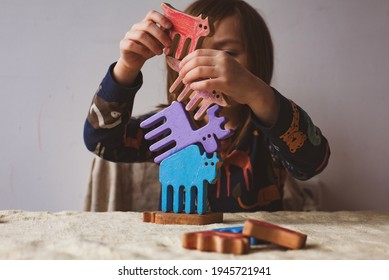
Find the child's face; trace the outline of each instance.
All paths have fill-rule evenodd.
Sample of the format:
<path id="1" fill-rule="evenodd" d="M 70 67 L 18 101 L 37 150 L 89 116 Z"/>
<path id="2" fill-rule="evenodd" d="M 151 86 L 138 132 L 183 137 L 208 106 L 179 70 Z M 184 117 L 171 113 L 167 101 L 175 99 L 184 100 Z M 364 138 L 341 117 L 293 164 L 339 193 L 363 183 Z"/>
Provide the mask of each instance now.
<path id="1" fill-rule="evenodd" d="M 225 18 L 221 20 L 214 23 L 215 27 L 215 34 L 211 37 L 206 37 L 203 42 L 202 48 L 209 49 L 213 49 L 226 51 L 244 66 L 247 68 L 248 67 L 247 60 L 247 55 L 245 51 L 240 29 L 240 25 L 238 16 L 234 15 Z"/>

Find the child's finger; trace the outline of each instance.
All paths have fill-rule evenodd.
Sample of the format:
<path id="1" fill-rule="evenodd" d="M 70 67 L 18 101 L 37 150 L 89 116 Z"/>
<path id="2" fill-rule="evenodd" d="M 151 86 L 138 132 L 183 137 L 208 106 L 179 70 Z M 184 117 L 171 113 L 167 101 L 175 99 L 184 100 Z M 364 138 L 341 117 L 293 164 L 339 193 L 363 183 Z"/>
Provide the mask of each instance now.
<path id="1" fill-rule="evenodd" d="M 133 26 L 132 30 L 143 31 L 148 33 L 148 34 L 156 39 L 156 41 L 160 42 L 163 46 L 168 47 L 171 45 L 171 41 L 170 37 L 153 22 L 151 21 L 143 21 L 139 23 L 138 23 Z"/>
<path id="2" fill-rule="evenodd" d="M 172 28 L 172 23 L 163 15 L 156 11 L 152 10 L 146 16 L 144 20 L 145 21 L 152 21 L 158 24 L 165 29 L 169 29 Z"/>
<path id="3" fill-rule="evenodd" d="M 199 66 L 186 73 L 186 74 L 183 78 L 183 83 L 185 84 L 189 84 L 196 81 L 200 80 L 209 79 L 214 79 L 218 77 L 218 72 L 215 66 Z"/>
<path id="4" fill-rule="evenodd" d="M 152 51 L 143 45 L 140 44 L 132 40 L 123 39 L 120 43 L 120 49 L 121 49 L 123 53 L 133 53 L 137 54 L 146 59 L 155 55 Z"/>
<path id="5" fill-rule="evenodd" d="M 143 31 L 132 31 L 131 33 L 130 31 L 126 37 L 126 39 L 134 41 L 144 46 L 155 54 L 159 55 L 163 53 L 163 49 L 161 47 L 156 41 L 156 40 L 151 37 L 147 32 Z"/>
<path id="6" fill-rule="evenodd" d="M 198 56 L 199 57 L 195 57 L 188 61 L 184 64 L 183 65 L 179 72 L 179 75 L 182 79 L 183 78 L 187 75 L 187 73 L 191 71 L 197 67 L 202 66 L 216 66 L 216 64 L 213 58 L 214 57 L 210 57 Z"/>
<path id="7" fill-rule="evenodd" d="M 216 55 L 218 51 L 217 50 L 209 49 L 199 49 L 192 52 L 190 53 L 186 56 L 184 58 L 180 63 L 179 65 L 180 69 L 184 67 L 185 63 L 186 64 L 193 59 L 197 57 L 203 56 L 204 57 L 214 56 Z"/>

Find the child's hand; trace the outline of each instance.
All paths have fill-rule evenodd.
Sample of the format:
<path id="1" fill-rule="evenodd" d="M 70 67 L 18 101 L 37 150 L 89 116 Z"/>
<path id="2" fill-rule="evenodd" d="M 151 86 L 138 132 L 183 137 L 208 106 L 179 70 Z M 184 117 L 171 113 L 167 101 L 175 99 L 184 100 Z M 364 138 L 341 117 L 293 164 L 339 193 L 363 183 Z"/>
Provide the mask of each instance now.
<path id="1" fill-rule="evenodd" d="M 179 74 L 185 84 L 191 84 L 190 87 L 194 90 L 214 90 L 222 92 L 237 103 L 246 104 L 251 108 L 255 115 L 262 120 L 265 124 L 270 125 L 274 122 L 278 113 L 278 105 L 274 94 L 270 86 L 249 71 L 245 66 L 247 63 L 244 55 L 233 56 L 225 51 L 210 49 L 199 49 L 187 55 L 180 64 L 180 70 Z"/>
<path id="2" fill-rule="evenodd" d="M 171 28 L 173 26 L 166 17 L 155 11 L 150 11 L 142 21 L 133 25 L 131 29 L 126 34 L 120 43 L 120 53 L 121 55 L 114 69 L 114 77 L 120 84 L 127 85 L 131 85 L 135 79 L 144 63 L 149 59 L 157 55 L 162 55 L 164 47 L 169 47 L 171 44 L 171 40 L 167 34 L 162 30 Z"/>

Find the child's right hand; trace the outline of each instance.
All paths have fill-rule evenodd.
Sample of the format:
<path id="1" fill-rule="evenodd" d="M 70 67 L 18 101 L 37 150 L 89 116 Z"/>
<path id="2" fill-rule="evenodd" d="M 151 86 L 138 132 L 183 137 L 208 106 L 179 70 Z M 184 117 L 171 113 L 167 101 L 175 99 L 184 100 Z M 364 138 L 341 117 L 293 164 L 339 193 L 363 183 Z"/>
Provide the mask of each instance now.
<path id="1" fill-rule="evenodd" d="M 164 47 L 170 47 L 172 42 L 168 35 L 162 30 L 166 29 L 170 29 L 172 26 L 171 22 L 163 15 L 155 11 L 150 11 L 142 21 L 133 25 L 131 29 L 126 34 L 120 43 L 120 57 L 113 71 L 114 78 L 120 85 L 131 86 L 136 78 L 140 70 L 145 62 L 156 55 L 162 55 Z"/>

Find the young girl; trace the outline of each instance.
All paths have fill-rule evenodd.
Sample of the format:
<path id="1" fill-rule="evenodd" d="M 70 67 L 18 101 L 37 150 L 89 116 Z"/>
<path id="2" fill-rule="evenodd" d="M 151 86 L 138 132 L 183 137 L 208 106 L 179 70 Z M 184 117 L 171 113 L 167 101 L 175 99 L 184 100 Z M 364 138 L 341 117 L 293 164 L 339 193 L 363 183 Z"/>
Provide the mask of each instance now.
<path id="1" fill-rule="evenodd" d="M 215 32 L 213 36 L 205 38 L 201 48 L 189 54 L 181 61 L 179 74 L 185 85 L 189 84 L 192 90 L 214 90 L 225 93 L 231 105 L 221 111 L 229 120 L 226 126 L 235 130 L 234 136 L 222 141 L 221 157 L 223 161 L 218 182 L 209 187 L 208 200 L 211 211 L 233 212 L 266 210 L 271 211 L 282 210 L 283 185 L 287 174 L 301 180 L 306 180 L 319 173 L 326 167 L 330 152 L 327 141 L 305 111 L 270 86 L 273 70 L 273 46 L 269 31 L 264 21 L 255 9 L 242 0 L 197 0 L 184 11 L 194 16 L 202 14 L 211 17 L 214 22 Z M 165 47 L 171 47 L 172 41 L 163 30 L 173 27 L 168 19 L 156 11 L 152 11 L 140 22 L 135 24 L 120 43 L 120 57 L 117 63 L 112 64 L 95 95 L 85 124 L 84 137 L 87 148 L 104 159 L 116 162 L 139 162 L 152 161 L 155 155 L 149 152 L 150 141 L 144 140 L 144 132 L 139 126 L 140 122 L 149 117 L 150 114 L 136 118 L 131 116 L 134 97 L 142 84 L 141 68 L 147 60 L 157 55 L 162 55 Z M 173 70 L 168 69 L 168 89 L 177 76 Z M 168 94 L 168 104 L 177 99 L 177 93 Z"/>

